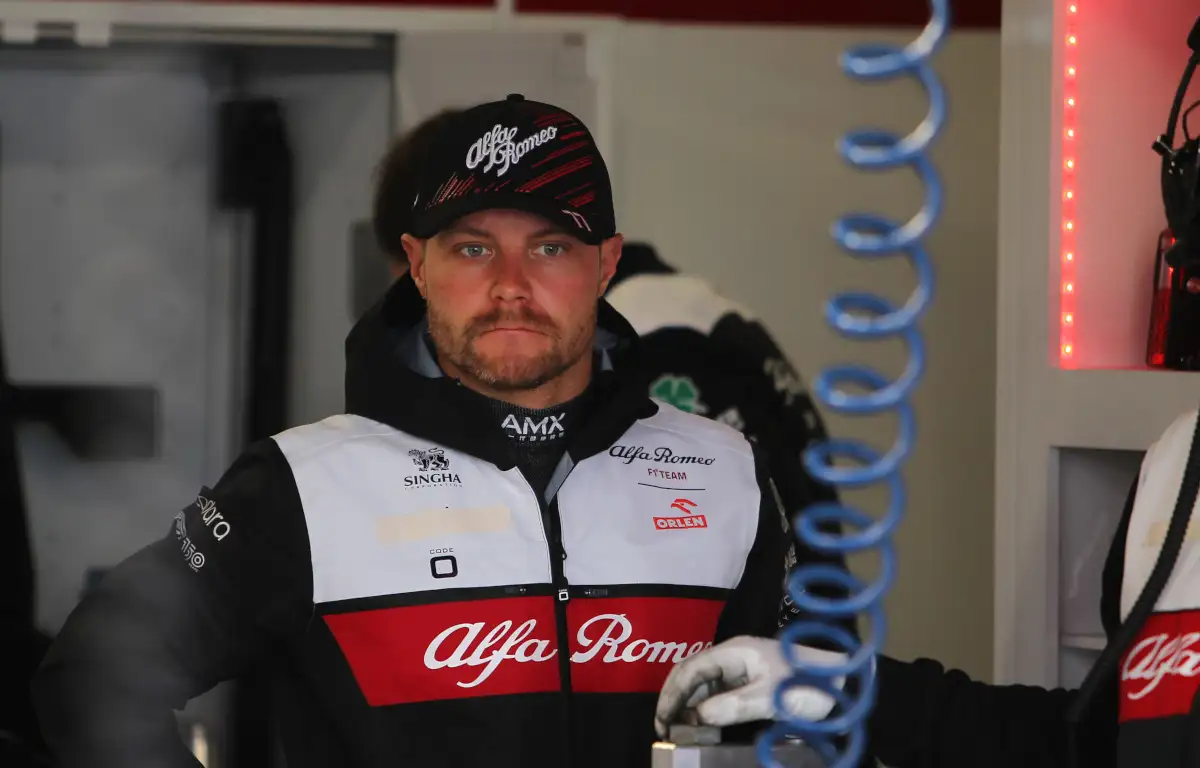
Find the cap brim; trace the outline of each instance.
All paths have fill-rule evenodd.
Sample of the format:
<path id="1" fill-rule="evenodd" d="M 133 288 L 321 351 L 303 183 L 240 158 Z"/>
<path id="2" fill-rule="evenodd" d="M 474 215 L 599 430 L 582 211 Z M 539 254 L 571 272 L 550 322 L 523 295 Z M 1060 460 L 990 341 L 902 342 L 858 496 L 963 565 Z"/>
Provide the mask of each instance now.
<path id="1" fill-rule="evenodd" d="M 412 235 L 419 238 L 427 238 L 435 236 L 463 217 L 485 210 L 505 209 L 522 211 L 542 217 L 584 243 L 598 245 L 614 233 L 593 231 L 585 218 L 580 214 L 572 215 L 564 205 L 528 194 L 511 192 L 470 195 L 443 203 L 413 216 Z"/>

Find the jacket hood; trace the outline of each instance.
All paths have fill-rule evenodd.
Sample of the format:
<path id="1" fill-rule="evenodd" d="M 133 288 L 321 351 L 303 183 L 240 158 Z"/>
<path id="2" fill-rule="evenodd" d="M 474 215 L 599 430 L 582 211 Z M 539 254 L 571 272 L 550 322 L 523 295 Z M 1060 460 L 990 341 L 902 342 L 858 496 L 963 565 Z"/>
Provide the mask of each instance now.
<path id="1" fill-rule="evenodd" d="M 505 469 L 515 465 L 509 441 L 484 403 L 457 380 L 443 375 L 426 341 L 426 306 L 411 277 L 406 275 L 397 280 L 379 302 L 359 319 L 346 339 L 345 412 L 382 422 L 399 430 L 490 461 Z M 654 414 L 658 406 L 649 399 L 647 382 L 637 362 L 638 342 L 634 328 L 602 298 L 599 302 L 595 352 L 597 361 L 592 380 L 593 406 L 586 422 L 575 432 L 566 448 L 575 462 L 606 449 L 637 420 Z"/>

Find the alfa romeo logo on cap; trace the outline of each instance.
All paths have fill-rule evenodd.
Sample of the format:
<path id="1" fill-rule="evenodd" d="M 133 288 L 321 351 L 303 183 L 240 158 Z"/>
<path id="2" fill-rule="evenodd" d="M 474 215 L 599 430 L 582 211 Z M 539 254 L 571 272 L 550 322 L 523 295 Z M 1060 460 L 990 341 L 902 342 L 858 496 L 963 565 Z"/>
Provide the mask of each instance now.
<path id="1" fill-rule="evenodd" d="M 488 160 L 482 171 L 485 175 L 497 167 L 496 176 L 503 176 L 512 165 L 516 165 L 530 151 L 554 139 L 557 134 L 557 126 L 549 126 L 518 141 L 514 141 L 519 129 L 515 127 L 507 127 L 497 124 L 489 131 L 475 141 L 467 151 L 465 162 L 467 169 L 474 170 L 483 160 Z"/>

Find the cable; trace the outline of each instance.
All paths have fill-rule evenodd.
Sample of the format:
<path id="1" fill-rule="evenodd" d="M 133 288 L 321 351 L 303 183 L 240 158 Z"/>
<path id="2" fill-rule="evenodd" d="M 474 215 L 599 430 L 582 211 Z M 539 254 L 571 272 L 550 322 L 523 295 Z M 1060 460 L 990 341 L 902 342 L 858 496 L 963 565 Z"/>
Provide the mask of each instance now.
<path id="1" fill-rule="evenodd" d="M 843 293 L 826 304 L 826 321 L 842 335 L 858 341 L 897 337 L 905 341 L 910 356 L 905 371 L 894 382 L 868 366 L 840 365 L 824 370 L 814 383 L 815 395 L 830 411 L 861 416 L 894 410 L 899 422 L 899 437 L 885 455 L 862 441 L 835 439 L 810 446 L 803 455 L 804 468 L 815 478 L 836 488 L 856 488 L 886 482 L 891 500 L 884 517 L 876 522 L 861 510 L 838 503 L 815 503 L 795 518 L 795 534 L 812 550 L 844 555 L 878 547 L 881 562 L 879 578 L 866 585 L 841 568 L 825 565 L 800 566 L 788 579 L 787 589 L 797 608 L 817 619 L 793 622 L 782 631 L 779 638 L 794 673 L 775 690 L 776 723 L 757 740 L 757 761 L 765 768 L 781 768 L 771 749 L 786 739 L 798 738 L 822 755 L 830 768 L 857 767 L 866 749 L 866 722 L 875 704 L 875 656 L 884 644 L 886 630 L 882 602 L 895 576 L 895 556 L 890 537 L 905 513 L 905 489 L 899 468 L 911 452 L 915 439 L 915 422 L 911 397 L 925 370 L 925 348 L 917 325 L 934 297 L 934 269 L 922 242 L 939 218 L 943 201 L 942 183 L 927 154 L 946 120 L 946 94 L 929 61 L 945 41 L 950 21 L 949 0 L 930 0 L 931 18 L 921 35 L 903 48 L 875 43 L 849 49 L 840 57 L 843 70 L 856 80 L 875 81 L 910 75 L 922 85 L 930 102 L 926 118 L 904 138 L 882 130 L 855 130 L 839 141 L 839 154 L 854 167 L 872 171 L 911 166 L 925 186 L 924 206 L 903 225 L 876 214 L 856 213 L 842 217 L 833 225 L 833 238 L 853 257 L 872 259 L 903 254 L 913 266 L 917 284 L 905 305 L 898 308 L 881 296 L 865 293 Z M 789 717 L 783 703 L 784 692 L 795 687 L 817 688 L 833 696 L 838 703 L 830 717 L 817 723 Z M 816 640 L 835 643 L 850 659 L 840 666 L 812 666 L 795 658 L 795 646 Z M 870 623 L 870 639 L 861 641 L 833 622 L 863 613 Z M 818 598 L 811 587 L 818 584 L 840 586 L 848 598 Z M 844 532 L 835 536 L 819 529 L 833 522 Z M 836 678 L 846 678 L 845 688 L 835 686 Z M 848 460 L 853 466 L 837 466 L 836 459 Z M 840 387 L 867 391 L 858 395 Z"/>
<path id="2" fill-rule="evenodd" d="M 1189 106 L 1184 112 L 1182 118 L 1182 127 L 1186 142 L 1187 141 L 1191 141 L 1193 138 L 1190 133 L 1188 120 L 1191 113 L 1198 107 L 1200 107 L 1200 99 Z"/>

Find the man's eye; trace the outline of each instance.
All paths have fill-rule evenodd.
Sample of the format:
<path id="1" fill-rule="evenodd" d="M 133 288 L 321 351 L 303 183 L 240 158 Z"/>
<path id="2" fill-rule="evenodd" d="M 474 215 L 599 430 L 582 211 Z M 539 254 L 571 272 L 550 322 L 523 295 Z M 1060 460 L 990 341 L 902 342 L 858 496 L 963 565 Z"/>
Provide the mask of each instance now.
<path id="1" fill-rule="evenodd" d="M 559 256 L 565 254 L 567 249 L 564 245 L 551 243 L 549 244 L 544 244 L 535 249 L 535 253 L 539 255 L 551 257 Z"/>
<path id="2" fill-rule="evenodd" d="M 488 252 L 485 246 L 479 245 L 467 245 L 460 247 L 459 252 L 463 255 L 469 258 L 480 258 L 486 256 Z"/>

